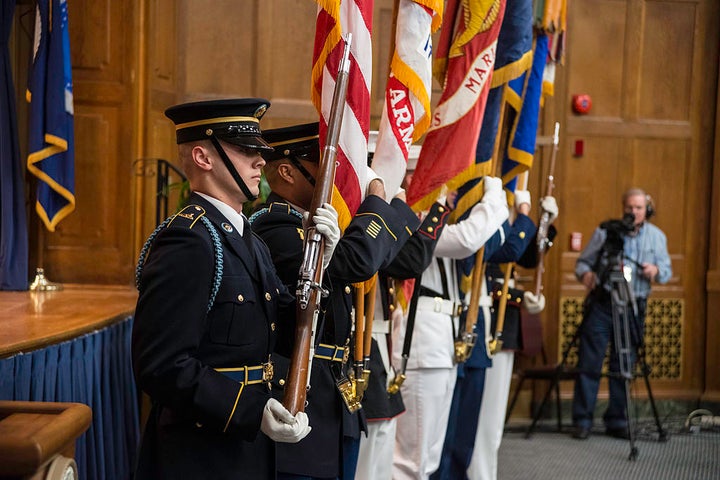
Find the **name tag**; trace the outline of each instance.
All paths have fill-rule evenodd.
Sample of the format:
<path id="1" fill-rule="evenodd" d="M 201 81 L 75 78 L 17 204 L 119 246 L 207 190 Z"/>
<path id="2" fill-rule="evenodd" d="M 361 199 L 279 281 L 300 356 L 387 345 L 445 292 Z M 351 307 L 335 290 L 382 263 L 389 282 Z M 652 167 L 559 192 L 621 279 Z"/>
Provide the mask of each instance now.
<path id="1" fill-rule="evenodd" d="M 632 267 L 628 265 L 624 265 L 623 268 L 623 272 L 625 280 L 629 283 L 632 281 Z"/>

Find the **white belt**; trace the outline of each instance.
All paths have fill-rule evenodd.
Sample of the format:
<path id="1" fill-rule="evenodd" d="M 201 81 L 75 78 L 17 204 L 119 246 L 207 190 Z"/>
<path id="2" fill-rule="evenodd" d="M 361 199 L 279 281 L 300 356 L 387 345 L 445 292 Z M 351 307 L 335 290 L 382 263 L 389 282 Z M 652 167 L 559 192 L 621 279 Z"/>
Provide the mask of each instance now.
<path id="1" fill-rule="evenodd" d="M 390 333 L 390 321 L 380 319 L 382 320 L 374 320 L 372 327 L 372 333 L 382 334 L 386 334 Z"/>
<path id="2" fill-rule="evenodd" d="M 454 302 L 440 297 L 419 296 L 417 307 L 419 310 L 432 311 L 449 315 L 454 317 L 459 315 L 464 307 L 463 304 Z"/>

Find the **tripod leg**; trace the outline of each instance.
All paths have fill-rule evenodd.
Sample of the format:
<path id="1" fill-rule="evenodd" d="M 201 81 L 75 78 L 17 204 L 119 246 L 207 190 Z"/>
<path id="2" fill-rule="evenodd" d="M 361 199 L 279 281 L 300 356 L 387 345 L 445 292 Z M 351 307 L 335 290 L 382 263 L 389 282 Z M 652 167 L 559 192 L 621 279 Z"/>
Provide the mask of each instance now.
<path id="1" fill-rule="evenodd" d="M 537 410 L 533 416 L 533 420 L 531 424 L 526 431 L 525 438 L 529 438 L 535 428 L 551 394 L 558 382 L 559 370 L 557 370 L 555 375 L 552 380 L 546 392 L 540 405 Z M 559 366 L 558 369 L 562 367 Z"/>
<path id="2" fill-rule="evenodd" d="M 635 445 L 634 430 L 631 426 L 630 419 L 631 419 L 630 412 L 630 386 L 631 380 L 626 378 L 624 383 L 625 385 L 626 405 L 627 427 L 628 435 L 630 446 L 630 453 L 628 459 L 631 461 L 635 461 L 638 456 L 638 450 Z"/>
<path id="3" fill-rule="evenodd" d="M 649 377 L 649 370 L 645 360 L 645 354 L 644 347 L 638 350 L 638 358 L 642 363 L 642 367 L 641 369 L 644 379 L 652 409 L 659 437 L 658 438 L 659 442 L 664 442 L 668 440 L 668 432 L 663 428 L 652 392 Z"/>
<path id="4" fill-rule="evenodd" d="M 628 304 L 631 297 L 628 284 L 619 272 L 612 272 L 616 275 L 611 275 L 613 289 L 611 294 L 612 306 L 612 314 L 614 337 L 614 349 L 617 356 L 620 376 L 624 379 L 626 425 L 630 447 L 629 461 L 637 460 L 638 450 L 635 445 L 634 430 L 631 426 L 631 407 L 630 384 L 632 380 L 632 347 L 629 327 Z"/>

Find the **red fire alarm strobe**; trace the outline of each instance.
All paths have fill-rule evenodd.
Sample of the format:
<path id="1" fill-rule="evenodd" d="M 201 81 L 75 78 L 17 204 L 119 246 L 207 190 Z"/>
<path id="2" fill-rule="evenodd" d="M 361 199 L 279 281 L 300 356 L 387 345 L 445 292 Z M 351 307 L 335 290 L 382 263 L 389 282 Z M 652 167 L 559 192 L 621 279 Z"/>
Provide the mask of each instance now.
<path id="1" fill-rule="evenodd" d="M 589 113 L 592 106 L 592 102 L 590 96 L 586 94 L 578 94 L 572 96 L 572 108 L 575 113 L 583 115 Z"/>

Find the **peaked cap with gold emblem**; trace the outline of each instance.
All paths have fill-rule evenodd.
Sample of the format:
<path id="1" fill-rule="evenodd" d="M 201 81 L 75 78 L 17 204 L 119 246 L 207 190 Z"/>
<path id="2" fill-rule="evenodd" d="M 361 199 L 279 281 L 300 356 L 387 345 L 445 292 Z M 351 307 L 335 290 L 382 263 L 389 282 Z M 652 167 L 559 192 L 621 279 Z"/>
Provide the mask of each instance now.
<path id="1" fill-rule="evenodd" d="M 176 124 L 176 139 L 178 144 L 200 140 L 209 139 L 213 136 L 229 143 L 247 148 L 263 150 L 273 150 L 263 138 L 260 127 L 260 120 L 270 105 L 270 101 L 259 98 L 243 98 L 241 99 L 230 99 L 203 101 L 181 104 L 170 107 L 165 111 L 165 115 Z"/>
<path id="2" fill-rule="evenodd" d="M 318 163 L 320 158 L 319 143 L 319 123 L 315 122 L 268 130 L 264 132 L 263 137 L 274 150 L 269 152 L 265 151 L 261 154 L 266 161 L 270 161 L 284 158 L 295 157 L 308 161 Z"/>

